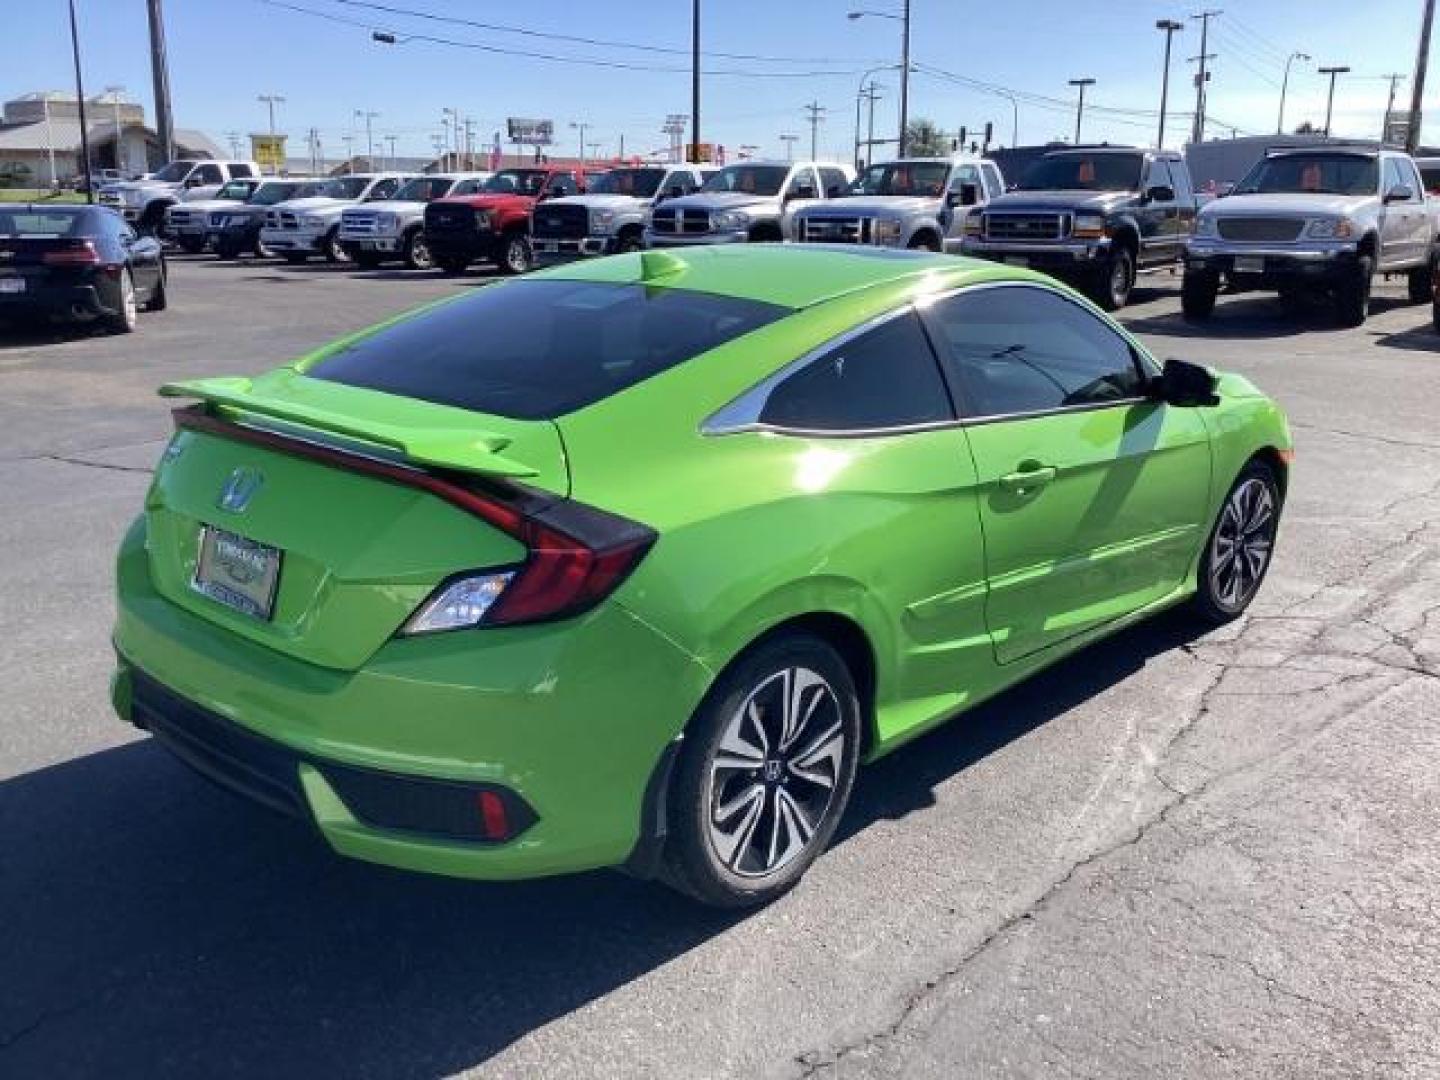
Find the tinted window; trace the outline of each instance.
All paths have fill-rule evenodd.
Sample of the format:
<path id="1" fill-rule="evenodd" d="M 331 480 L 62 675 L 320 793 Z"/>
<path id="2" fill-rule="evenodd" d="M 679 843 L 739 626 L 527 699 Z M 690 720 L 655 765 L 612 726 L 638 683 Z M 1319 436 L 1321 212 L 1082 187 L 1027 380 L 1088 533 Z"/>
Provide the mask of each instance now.
<path id="1" fill-rule="evenodd" d="M 945 421 L 953 418 L 947 391 L 918 317 L 910 311 L 832 350 L 787 377 L 771 391 L 759 419 L 764 423 L 786 429 L 821 431 L 855 431 L 890 428 Z"/>
<path id="2" fill-rule="evenodd" d="M 400 180 L 396 178 L 385 178 L 376 182 L 366 197 L 367 200 L 378 200 L 391 199 L 400 186 Z"/>
<path id="3" fill-rule="evenodd" d="M 510 169 L 497 172 L 481 185 L 484 191 L 491 193 L 510 194 L 535 194 L 541 189 L 546 177 L 546 172 L 541 169 Z"/>
<path id="4" fill-rule="evenodd" d="M 984 178 L 986 191 L 989 198 L 996 198 L 1003 194 L 1003 186 L 998 169 L 992 165 L 987 163 L 982 165 L 982 174 Z"/>
<path id="5" fill-rule="evenodd" d="M 974 417 L 1025 413 L 1132 398 L 1141 392 L 1143 380 L 1128 343 L 1088 311 L 1054 293 L 1032 287 L 1001 287 L 963 292 L 933 305 L 929 310 L 945 366 L 960 393 L 962 413 Z"/>
<path id="6" fill-rule="evenodd" d="M 547 189 L 549 193 L 556 196 L 577 194 L 579 190 L 577 183 L 571 174 L 555 174 L 552 178 Z"/>
<path id="7" fill-rule="evenodd" d="M 1194 196 L 1187 168 L 1180 162 L 1171 161 L 1169 166 L 1178 201 L 1189 203 L 1193 201 Z"/>
<path id="8" fill-rule="evenodd" d="M 1401 159 L 1392 157 L 1385 160 L 1384 171 L 1383 189 L 1386 194 L 1396 187 L 1406 187 L 1412 192 L 1410 201 L 1417 201 L 1421 194 L 1416 189 L 1415 181 L 1408 168 L 1402 168 Z"/>
<path id="9" fill-rule="evenodd" d="M 942 161 L 928 162 L 895 162 L 872 165 L 857 179 L 852 189 L 857 194 L 889 196 L 938 196 L 942 192 L 950 165 Z"/>
<path id="10" fill-rule="evenodd" d="M 307 371 L 314 377 L 417 399 L 521 419 L 549 419 L 593 403 L 789 314 L 790 309 L 760 302 L 676 289 L 555 280 L 527 280 L 489 287 L 380 330 L 349 345 Z"/>
<path id="11" fill-rule="evenodd" d="M 1373 157 L 1350 154 L 1309 153 L 1284 155 L 1261 160 L 1234 189 L 1235 194 L 1269 193 L 1314 193 L 1352 195 L 1374 195 L 1378 189 L 1378 161 Z"/>
<path id="12" fill-rule="evenodd" d="M 1151 162 L 1146 183 L 1148 188 L 1163 186 L 1174 190 L 1175 186 L 1173 177 L 1167 163 L 1161 159 L 1157 159 Z"/>
<path id="13" fill-rule="evenodd" d="M 254 172 L 248 164 L 241 163 L 233 164 L 229 167 L 232 177 L 250 178 L 254 176 Z"/>
<path id="14" fill-rule="evenodd" d="M 427 202 L 446 196 L 454 183 L 452 178 L 444 176 L 431 176 L 412 179 L 398 190 L 395 196 L 398 201 Z"/>
<path id="15" fill-rule="evenodd" d="M 848 186 L 844 172 L 837 168 L 822 166 L 819 170 L 824 195 L 828 198 L 840 197 L 846 193 Z"/>
<path id="16" fill-rule="evenodd" d="M 1440 194 L 1440 165 L 1427 165 L 1420 168 L 1424 189 L 1431 194 Z"/>
<path id="17" fill-rule="evenodd" d="M 199 167 L 192 176 L 192 180 L 197 179 L 203 184 L 207 185 L 223 183 L 224 177 L 218 165 L 206 164 Z"/>
<path id="18" fill-rule="evenodd" d="M 18 208 L 0 208 L 0 236 L 13 237 L 51 238 L 90 235 L 98 224 L 87 210 L 44 209 Z"/>
<path id="19" fill-rule="evenodd" d="M 708 192 L 734 192 L 764 196 L 777 196 L 789 172 L 789 167 L 782 165 L 745 165 L 727 166 L 710 175 L 702 186 L 702 190 Z"/>
<path id="20" fill-rule="evenodd" d="M 1086 153 L 1073 152 L 1048 156 L 1031 166 L 1017 186 L 1018 190 L 1076 190 L 1113 191 L 1138 189 L 1143 161 L 1142 154 Z"/>
<path id="21" fill-rule="evenodd" d="M 644 198 L 653 197 L 660 187 L 661 180 L 665 177 L 664 170 L 656 168 L 621 168 L 588 178 L 587 192 L 591 194 L 610 194 Z M 670 185 L 682 185 L 688 190 L 687 177 L 683 172 L 670 173 Z"/>

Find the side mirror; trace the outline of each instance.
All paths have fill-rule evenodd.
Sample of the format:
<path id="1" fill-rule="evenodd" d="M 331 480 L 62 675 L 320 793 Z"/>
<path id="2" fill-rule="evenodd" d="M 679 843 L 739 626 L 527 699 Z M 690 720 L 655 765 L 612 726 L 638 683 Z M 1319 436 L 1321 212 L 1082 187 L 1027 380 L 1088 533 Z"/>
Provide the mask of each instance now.
<path id="1" fill-rule="evenodd" d="M 1410 201 L 1414 196 L 1414 192 L 1408 185 L 1400 184 L 1392 187 L 1386 192 L 1383 200 L 1385 204 L 1396 202 Z"/>
<path id="2" fill-rule="evenodd" d="M 1176 407 L 1205 407 L 1217 405 L 1219 401 L 1216 391 L 1217 381 L 1215 376 L 1204 366 L 1172 358 L 1166 360 L 1161 375 L 1150 382 L 1148 397 Z"/>
<path id="3" fill-rule="evenodd" d="M 1171 202 L 1175 200 L 1176 196 L 1174 188 L 1168 185 L 1155 185 L 1148 188 L 1145 194 L 1147 201 L 1158 202 Z"/>

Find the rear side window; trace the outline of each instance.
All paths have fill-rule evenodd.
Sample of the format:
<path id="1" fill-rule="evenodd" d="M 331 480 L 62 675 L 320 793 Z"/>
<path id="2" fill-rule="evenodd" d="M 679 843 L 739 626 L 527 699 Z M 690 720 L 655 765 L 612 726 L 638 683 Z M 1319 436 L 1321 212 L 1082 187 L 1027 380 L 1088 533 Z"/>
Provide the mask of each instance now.
<path id="1" fill-rule="evenodd" d="M 518 419 L 549 419 L 583 408 L 789 314 L 792 309 L 755 301 L 675 289 L 557 280 L 524 280 L 487 288 L 372 333 L 311 367 L 306 374 L 333 382 Z"/>
<path id="2" fill-rule="evenodd" d="M 758 419 L 764 424 L 788 430 L 852 432 L 912 426 L 954 419 L 949 398 L 933 352 L 916 315 L 911 310 L 829 351 L 782 380 L 770 393 Z"/>
<path id="3" fill-rule="evenodd" d="M 1135 398 L 1143 392 L 1144 380 L 1130 345 L 1092 313 L 1048 290 L 1025 286 L 1004 286 L 963 292 L 934 303 L 928 311 L 945 366 L 960 393 L 962 413 L 973 418 L 1051 411 L 1066 408 L 1098 405 Z"/>
<path id="4" fill-rule="evenodd" d="M 245 178 L 249 178 L 255 175 L 248 164 L 240 163 L 234 163 L 229 166 L 230 173 L 232 177 Z"/>

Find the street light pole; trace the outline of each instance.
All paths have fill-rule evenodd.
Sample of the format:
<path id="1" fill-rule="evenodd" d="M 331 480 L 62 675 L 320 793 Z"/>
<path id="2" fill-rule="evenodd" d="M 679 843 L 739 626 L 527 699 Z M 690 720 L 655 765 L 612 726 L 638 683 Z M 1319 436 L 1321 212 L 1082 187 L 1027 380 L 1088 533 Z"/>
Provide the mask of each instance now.
<path id="1" fill-rule="evenodd" d="M 701 135 L 700 78 L 700 0 L 692 0 L 692 87 L 691 144 L 690 151 L 685 157 L 688 162 L 698 165 L 700 155 L 699 150 Z"/>
<path id="2" fill-rule="evenodd" d="M 367 141 L 367 161 L 366 165 L 367 171 L 374 170 L 373 123 L 373 119 L 381 115 L 377 112 L 357 109 L 354 114 L 357 119 L 364 118 Z"/>
<path id="3" fill-rule="evenodd" d="M 1428 60 L 1435 9 L 1435 0 L 1425 0 L 1424 10 L 1412 90 L 1412 99 L 1405 145 L 1406 151 L 1412 154 L 1418 149 L 1422 116 L 1422 101 L 1428 66 Z"/>
<path id="4" fill-rule="evenodd" d="M 571 121 L 569 125 L 571 129 L 578 129 L 579 133 L 579 143 L 580 149 L 579 160 L 580 168 L 584 168 L 586 159 L 585 150 L 586 146 L 585 135 L 587 125 L 586 121 L 575 122 Z"/>
<path id="5" fill-rule="evenodd" d="M 1310 55 L 1298 51 L 1292 53 L 1286 62 L 1282 82 L 1276 134 L 1284 134 L 1284 115 L 1290 69 L 1294 60 L 1299 59 L 1307 62 L 1311 60 Z"/>
<path id="6" fill-rule="evenodd" d="M 791 134 L 780 134 L 779 139 L 786 144 L 786 158 L 787 162 L 793 161 L 793 145 L 798 140 L 798 136 Z"/>
<path id="7" fill-rule="evenodd" d="M 892 19 L 902 23 L 901 60 L 901 78 L 898 150 L 898 156 L 902 157 L 906 154 L 908 117 L 908 83 L 910 68 L 909 57 L 910 45 L 911 9 L 911 0 L 903 0 L 902 13 L 898 14 L 867 9 L 849 11 L 846 18 L 853 21 L 868 16 Z"/>
<path id="8" fill-rule="evenodd" d="M 78 32 L 74 0 L 69 0 L 69 14 L 77 95 L 78 114 L 87 202 L 94 204 L 95 195 L 92 177 L 83 85 L 78 40 Z"/>
<path id="9" fill-rule="evenodd" d="M 1155 22 L 1155 27 L 1165 33 L 1165 42 L 1162 87 L 1157 145 L 1157 149 L 1163 149 L 1168 103 L 1168 91 L 1173 33 L 1183 30 L 1184 24 L 1178 20 L 1162 19 Z"/>
<path id="10" fill-rule="evenodd" d="M 1340 74 L 1350 72 L 1351 68 L 1347 66 L 1318 67 L 1319 74 L 1329 75 L 1329 84 L 1326 117 L 1324 127 L 1324 136 L 1329 139 L 1331 132 L 1331 125 L 1336 77 Z"/>
<path id="11" fill-rule="evenodd" d="M 1089 77 L 1068 80 L 1069 85 L 1078 87 L 1079 93 L 1076 118 L 1074 145 L 1080 145 L 1082 122 L 1086 88 L 1096 83 L 1096 79 Z"/>

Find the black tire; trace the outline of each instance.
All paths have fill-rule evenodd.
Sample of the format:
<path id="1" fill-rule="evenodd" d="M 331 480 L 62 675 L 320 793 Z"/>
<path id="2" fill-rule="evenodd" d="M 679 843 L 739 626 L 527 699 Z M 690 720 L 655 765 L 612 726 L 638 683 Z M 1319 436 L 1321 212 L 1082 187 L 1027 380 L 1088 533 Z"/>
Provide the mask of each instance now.
<path id="1" fill-rule="evenodd" d="M 807 634 L 784 633 L 763 641 L 722 673 L 689 725 L 667 798 L 669 825 L 662 875 L 668 884 L 704 903 L 718 907 L 739 908 L 769 903 L 793 886 L 828 845 L 845 809 L 854 781 L 861 740 L 861 707 L 850 670 L 836 651 L 825 642 Z M 803 704 L 801 725 L 784 743 L 785 702 Z M 814 679 L 794 694 L 789 689 L 800 679 Z M 725 761 L 718 760 L 724 743 Z"/>
<path id="2" fill-rule="evenodd" d="M 289 251 L 280 253 L 285 262 L 294 265 L 305 264 L 308 260 L 308 254 L 304 252 Z"/>
<path id="3" fill-rule="evenodd" d="M 168 306 L 168 273 L 162 262 L 157 283 L 151 295 L 144 306 L 144 310 L 148 312 L 158 312 L 166 310 Z"/>
<path id="4" fill-rule="evenodd" d="M 497 264 L 502 273 L 509 275 L 523 274 L 532 269 L 534 264 L 533 252 L 527 236 L 520 232 L 511 232 L 503 235 L 500 242 L 500 249 L 497 256 Z"/>
<path id="5" fill-rule="evenodd" d="M 781 243 L 785 239 L 779 227 L 772 224 L 764 224 L 755 228 L 749 235 L 748 242 L 755 243 Z"/>
<path id="6" fill-rule="evenodd" d="M 402 250 L 402 258 L 407 268 L 412 270 L 425 271 L 432 269 L 435 264 L 422 230 L 416 229 L 406 236 Z"/>
<path id="7" fill-rule="evenodd" d="M 435 261 L 442 273 L 448 276 L 457 276 L 465 273 L 469 265 L 469 260 L 464 258 L 452 257 L 441 258 L 437 257 Z"/>
<path id="8" fill-rule="evenodd" d="M 1181 290 L 1182 314 L 1188 320 L 1207 320 L 1213 312 L 1219 288 L 1219 276 L 1212 271 L 1186 271 L 1183 277 Z"/>
<path id="9" fill-rule="evenodd" d="M 1275 471 L 1265 462 L 1255 458 L 1242 469 L 1225 497 L 1207 540 L 1197 574 L 1197 591 L 1192 601 L 1193 610 L 1202 620 L 1217 625 L 1232 621 L 1243 613 L 1257 594 L 1272 562 L 1275 539 L 1284 500 Z"/>
<path id="10" fill-rule="evenodd" d="M 1342 325 L 1351 328 L 1362 326 L 1367 320 L 1374 273 L 1374 262 L 1372 256 L 1362 255 L 1358 260 L 1348 279 L 1342 282 L 1336 289 L 1337 312 Z"/>
<path id="11" fill-rule="evenodd" d="M 1432 301 L 1434 296 L 1435 270 L 1435 263 L 1432 257 L 1432 261 L 1422 268 L 1410 271 L 1407 276 L 1408 296 L 1411 303 L 1419 304 Z"/>
<path id="12" fill-rule="evenodd" d="M 942 250 L 939 240 L 931 233 L 923 232 L 912 238 L 907 247 L 912 250 L 921 250 L 938 253 Z"/>
<path id="13" fill-rule="evenodd" d="M 637 228 L 631 228 L 622 232 L 617 241 L 615 253 L 633 253 L 643 249 L 643 237 L 641 231 Z"/>
<path id="14" fill-rule="evenodd" d="M 168 231 L 165 226 L 165 212 L 169 205 L 174 205 L 169 203 L 163 205 L 152 203 L 142 212 L 136 227 L 136 231 L 143 235 L 150 235 L 162 239 L 168 238 Z"/>
<path id="15" fill-rule="evenodd" d="M 240 256 L 240 247 L 233 241 L 221 240 L 217 240 L 214 250 L 217 258 L 224 260 L 237 260 Z"/>
<path id="16" fill-rule="evenodd" d="M 177 244 L 185 253 L 193 255 L 201 254 L 204 250 L 206 246 L 206 241 L 204 237 L 183 236 L 176 239 Z"/>
<path id="17" fill-rule="evenodd" d="M 132 273 L 127 267 L 122 271 L 117 298 L 117 309 L 106 314 L 104 320 L 107 327 L 111 332 L 119 334 L 132 332 L 136 329 L 138 321 L 138 309 Z"/>
<path id="18" fill-rule="evenodd" d="M 1110 312 L 1121 310 L 1128 301 L 1135 282 L 1135 259 L 1127 247 L 1118 246 L 1113 251 L 1109 259 L 1104 265 L 1093 287 L 1092 297 L 1103 310 Z"/>
<path id="19" fill-rule="evenodd" d="M 354 255 L 354 261 L 357 266 L 366 270 L 372 270 L 378 268 L 382 265 L 383 259 L 379 254 L 372 252 L 359 252 Z"/>
<path id="20" fill-rule="evenodd" d="M 321 251 L 326 261 L 333 264 L 343 264 L 351 261 L 348 253 L 338 240 L 338 225 L 323 237 L 321 244 Z"/>
<path id="21" fill-rule="evenodd" d="M 1440 297 L 1432 302 L 1432 326 L 1438 332 L 1440 332 Z"/>
<path id="22" fill-rule="evenodd" d="M 271 258 L 274 254 L 270 248 L 264 244 L 258 232 L 257 232 L 249 247 L 249 251 L 255 258 L 260 259 Z"/>

